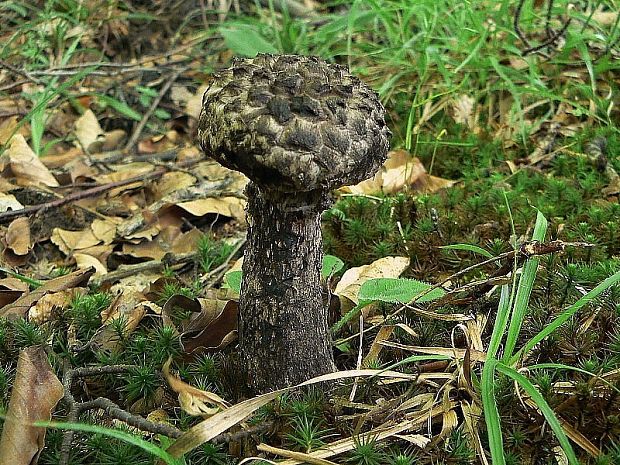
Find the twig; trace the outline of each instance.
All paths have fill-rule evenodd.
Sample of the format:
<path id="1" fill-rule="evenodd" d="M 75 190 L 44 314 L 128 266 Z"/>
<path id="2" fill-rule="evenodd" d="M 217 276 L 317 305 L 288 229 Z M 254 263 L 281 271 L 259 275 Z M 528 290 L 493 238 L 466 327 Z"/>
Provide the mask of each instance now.
<path id="1" fill-rule="evenodd" d="M 519 26 L 521 18 L 522 11 L 525 0 L 519 0 L 515 12 L 514 18 L 513 25 L 515 32 L 520 39 L 529 49 L 530 43 L 521 30 Z"/>
<path id="2" fill-rule="evenodd" d="M 69 410 L 66 420 L 71 423 L 77 422 L 80 414 L 79 404 L 75 399 L 71 391 L 74 378 L 95 375 L 124 373 L 133 368 L 131 365 L 109 365 L 111 366 L 93 367 L 86 367 L 75 369 L 70 369 L 65 372 L 63 379 L 64 394 L 63 401 Z M 74 435 L 74 430 L 66 430 L 63 434 L 63 440 L 61 446 L 59 461 L 59 465 L 67 465 L 69 462 L 71 446 Z"/>
<path id="3" fill-rule="evenodd" d="M 30 81 L 39 84 L 43 82 L 35 77 L 33 77 L 30 73 L 16 67 L 10 64 L 3 60 L 0 60 L 0 67 L 5 68 L 13 73 L 24 77 Z"/>
<path id="4" fill-rule="evenodd" d="M 57 199 L 41 204 L 29 206 L 19 210 L 12 210 L 0 213 L 0 223 L 7 222 L 19 217 L 37 213 L 44 210 L 61 207 L 72 202 L 101 194 L 110 190 L 137 182 L 141 182 L 160 177 L 172 168 L 162 166 L 151 172 L 132 177 L 124 180 L 113 182 L 74 193 L 70 194 L 65 197 Z M 196 157 L 196 158 L 186 160 L 177 166 L 191 166 L 203 158 Z"/>
<path id="5" fill-rule="evenodd" d="M 157 97 L 153 101 L 140 122 L 135 129 L 124 149 L 126 151 L 132 150 L 136 144 L 149 119 L 158 106 L 164 96 L 168 91 L 179 76 L 183 72 L 187 69 L 187 66 L 174 72 L 162 87 Z"/>

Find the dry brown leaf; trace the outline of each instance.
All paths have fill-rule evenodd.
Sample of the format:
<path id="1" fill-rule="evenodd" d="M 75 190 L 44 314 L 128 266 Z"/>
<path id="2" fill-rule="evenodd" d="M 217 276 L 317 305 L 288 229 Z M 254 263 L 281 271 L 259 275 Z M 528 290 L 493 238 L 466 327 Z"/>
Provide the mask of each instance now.
<path id="1" fill-rule="evenodd" d="M 0 287 L 5 288 L 11 290 L 15 290 L 24 292 L 29 290 L 29 285 L 23 281 L 17 278 L 13 277 L 8 277 L 0 279 Z"/>
<path id="2" fill-rule="evenodd" d="M 17 365 L 17 370 L 0 442 L 0 463 L 8 465 L 35 465 L 44 446 L 46 428 L 32 425 L 38 421 L 49 421 L 55 406 L 63 396 L 63 386 L 54 373 L 44 350 L 41 346 L 33 346 L 25 349 L 20 352 Z"/>
<path id="3" fill-rule="evenodd" d="M 112 151 L 120 148 L 124 143 L 127 137 L 126 131 L 122 129 L 115 129 L 104 134 L 101 149 L 102 152 Z"/>
<path id="4" fill-rule="evenodd" d="M 66 166 L 70 163 L 75 162 L 77 158 L 83 155 L 83 153 L 81 149 L 73 147 L 62 153 L 53 154 L 49 154 L 42 158 L 41 159 L 42 163 L 49 169 L 53 169 L 62 168 Z"/>
<path id="5" fill-rule="evenodd" d="M 172 360 L 170 357 L 162 369 L 165 377 L 169 385 L 178 395 L 180 405 L 185 412 L 193 416 L 200 416 L 207 418 L 212 416 L 219 412 L 228 408 L 230 404 L 216 394 L 208 391 L 201 390 L 186 383 L 170 372 L 170 365 Z"/>
<path id="6" fill-rule="evenodd" d="M 42 184 L 51 187 L 58 187 L 59 183 L 28 145 L 21 133 L 14 136 L 7 152 L 10 162 L 10 166 L 18 184 L 26 186 Z"/>
<path id="7" fill-rule="evenodd" d="M 423 165 L 419 159 L 410 155 L 406 150 L 396 150 L 390 152 L 387 159 L 381 168 L 373 178 L 362 182 L 354 186 L 346 186 L 340 189 L 340 192 L 356 194 L 372 194 L 380 192 L 390 194 L 399 192 L 408 187 L 418 192 L 429 193 L 435 192 L 440 189 L 452 186 L 456 182 L 428 175 Z"/>
<path id="8" fill-rule="evenodd" d="M 0 193 L 0 212 L 5 212 L 11 210 L 20 210 L 24 208 L 24 207 L 12 194 Z"/>
<path id="9" fill-rule="evenodd" d="M 163 258 L 165 254 L 172 250 L 172 245 L 178 236 L 183 236 L 179 227 L 171 226 L 162 229 L 160 233 L 152 240 L 141 242 L 137 244 L 124 243 L 122 250 L 123 254 L 129 255 L 140 258 L 149 258 L 159 260 Z"/>
<path id="10" fill-rule="evenodd" d="M 11 222 L 7 230 L 6 239 L 7 247 L 13 251 L 17 255 L 27 255 L 30 251 L 32 245 L 31 239 L 29 219 L 26 217 L 20 217 Z"/>
<path id="11" fill-rule="evenodd" d="M 614 24 L 618 21 L 618 17 L 619 13 L 616 11 L 603 11 L 599 10 L 594 12 L 591 17 L 593 21 L 597 22 L 604 26 L 608 26 Z"/>
<path id="12" fill-rule="evenodd" d="M 301 463 L 305 463 L 309 465 L 339 465 L 335 463 L 322 458 L 312 457 L 309 453 L 305 453 L 287 450 L 287 449 L 278 448 L 262 443 L 257 446 L 257 450 L 264 452 L 300 461 Z"/>
<path id="13" fill-rule="evenodd" d="M 76 262 L 78 269 L 82 269 L 95 268 L 94 278 L 99 278 L 108 273 L 107 268 L 100 260 L 93 256 L 88 254 L 82 253 L 74 253 L 73 256 Z"/>
<path id="14" fill-rule="evenodd" d="M 220 350 L 226 345 L 234 341 L 237 335 L 238 311 L 238 303 L 234 301 L 226 301 L 215 299 L 198 299 L 201 308 L 201 312 L 195 316 L 191 317 L 189 322 L 183 329 L 181 336 L 181 344 L 185 353 L 195 355 L 199 354 L 206 351 L 212 352 Z"/>
<path id="15" fill-rule="evenodd" d="M 177 204 L 181 208 L 191 214 L 200 217 L 209 214 L 217 214 L 223 216 L 234 218 L 240 221 L 245 220 L 245 200 L 237 197 L 216 197 L 212 198 L 205 198 Z"/>
<path id="16" fill-rule="evenodd" d="M 452 109 L 452 117 L 456 123 L 465 125 L 470 129 L 474 130 L 476 127 L 476 102 L 470 95 L 462 94 L 451 101 Z"/>
<path id="17" fill-rule="evenodd" d="M 37 324 L 41 324 L 50 320 L 55 309 L 63 309 L 68 307 L 77 294 L 84 294 L 85 290 L 82 288 L 75 288 L 47 294 L 37 301 L 35 305 L 28 310 L 28 320 Z"/>
<path id="18" fill-rule="evenodd" d="M 135 289 L 128 288 L 118 294 L 112 303 L 105 309 L 101 313 L 101 320 L 103 325 L 92 338 L 94 343 L 106 350 L 114 352 L 119 348 L 120 341 L 118 332 L 112 327 L 112 323 L 117 320 L 122 319 L 124 323 L 123 328 L 123 334 L 128 337 L 137 327 L 149 310 L 143 294 Z"/>
<path id="19" fill-rule="evenodd" d="M 100 151 L 103 144 L 103 138 L 100 139 L 104 132 L 100 125 L 96 116 L 89 108 L 75 121 L 75 134 L 80 145 L 86 151 L 94 153 Z"/>
<path id="20" fill-rule="evenodd" d="M 78 270 L 66 275 L 55 278 L 43 283 L 41 286 L 31 292 L 24 295 L 11 304 L 0 309 L 0 318 L 7 317 L 13 315 L 24 317 L 29 309 L 40 299 L 45 295 L 51 292 L 57 292 L 76 287 L 88 281 L 94 270 L 92 269 Z"/>
<path id="21" fill-rule="evenodd" d="M 9 141 L 11 137 L 15 134 L 18 127 L 18 121 L 16 116 L 13 116 L 6 119 L 0 123 L 0 146 L 6 145 Z"/>
<path id="22" fill-rule="evenodd" d="M 187 97 L 185 108 L 185 113 L 192 118 L 197 121 L 199 117 L 200 113 L 202 109 L 202 104 L 203 96 L 208 87 L 208 84 L 204 84 L 199 87 L 195 94 L 188 98 Z"/>
<path id="23" fill-rule="evenodd" d="M 471 361 L 482 362 L 486 361 L 486 352 L 479 351 L 474 349 L 448 348 L 438 347 L 427 347 L 407 345 L 386 341 L 380 343 L 385 346 L 419 353 L 435 355 L 441 355 L 456 359 L 464 359 L 468 351 Z"/>
<path id="24" fill-rule="evenodd" d="M 98 239 L 90 228 L 80 231 L 70 231 L 59 228 L 54 228 L 50 238 L 51 242 L 57 246 L 65 255 L 70 256 L 74 251 L 88 248 L 97 245 L 101 242 L 99 238 Z"/>
<path id="25" fill-rule="evenodd" d="M 388 340 L 392 334 L 395 328 L 395 325 L 383 325 L 380 329 L 375 338 L 366 356 L 363 361 L 362 366 L 368 366 L 373 363 L 377 362 L 379 354 L 384 346 L 380 343 L 387 340 Z"/>
<path id="26" fill-rule="evenodd" d="M 110 218 L 106 219 L 95 219 L 91 225 L 91 229 L 94 236 L 98 239 L 104 244 L 110 244 L 114 241 L 116 234 L 116 227 L 121 221 L 116 221 Z"/>
<path id="27" fill-rule="evenodd" d="M 177 190 L 186 188 L 194 185 L 196 181 L 196 177 L 186 172 L 175 171 L 173 172 L 165 173 L 155 185 L 154 194 L 159 198 L 169 194 Z"/>

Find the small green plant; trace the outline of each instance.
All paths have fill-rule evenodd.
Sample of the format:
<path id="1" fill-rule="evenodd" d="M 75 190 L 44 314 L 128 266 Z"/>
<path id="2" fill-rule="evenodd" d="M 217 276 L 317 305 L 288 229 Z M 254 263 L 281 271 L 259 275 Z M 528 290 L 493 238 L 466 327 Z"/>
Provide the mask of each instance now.
<path id="1" fill-rule="evenodd" d="M 354 448 L 348 455 L 347 462 L 356 465 L 383 465 L 386 461 L 386 456 L 380 444 L 376 440 L 376 438 L 368 437 L 354 437 Z"/>
<path id="2" fill-rule="evenodd" d="M 450 463 L 455 463 L 461 465 L 466 465 L 472 463 L 476 455 L 475 450 L 472 449 L 470 442 L 461 428 L 459 428 L 452 431 L 448 439 L 446 440 L 445 449 L 447 455 Z"/>
<path id="3" fill-rule="evenodd" d="M 387 458 L 387 465 L 415 465 L 419 459 L 416 454 L 410 453 L 405 453 L 400 450 L 395 450 L 389 454 Z"/>
<path id="4" fill-rule="evenodd" d="M 329 433 L 329 429 L 324 428 L 321 420 L 317 420 L 304 414 L 303 415 L 292 417 L 291 424 L 293 431 L 285 436 L 290 442 L 294 444 L 303 452 L 308 453 L 319 448 L 325 444 L 324 440 L 325 436 Z"/>
<path id="5" fill-rule="evenodd" d="M 127 382 L 123 389 L 125 393 L 128 402 L 132 402 L 141 399 L 151 400 L 154 396 L 157 389 L 161 383 L 159 376 L 151 366 L 143 365 L 129 371 L 126 378 Z"/>
<path id="6" fill-rule="evenodd" d="M 208 273 L 224 263 L 235 249 L 235 244 L 228 243 L 222 240 L 218 241 L 210 234 L 205 234 L 200 239 L 198 243 L 198 261 L 204 273 Z"/>
<path id="7" fill-rule="evenodd" d="M 79 295 L 73 299 L 68 310 L 68 315 L 72 323 L 75 324 L 78 334 L 78 338 L 82 341 L 88 340 L 101 325 L 101 312 L 111 304 L 112 298 L 111 294 L 103 292 L 98 292 L 93 294 Z"/>

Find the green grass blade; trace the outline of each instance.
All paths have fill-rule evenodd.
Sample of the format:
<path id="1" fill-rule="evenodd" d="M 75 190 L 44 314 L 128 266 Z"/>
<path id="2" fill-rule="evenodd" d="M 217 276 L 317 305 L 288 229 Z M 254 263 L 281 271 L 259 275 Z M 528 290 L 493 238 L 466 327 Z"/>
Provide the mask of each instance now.
<path id="1" fill-rule="evenodd" d="M 620 270 L 606 279 L 586 294 L 579 299 L 565 310 L 541 331 L 533 337 L 511 358 L 509 363 L 512 365 L 519 359 L 527 355 L 532 348 L 547 337 L 573 316 L 577 311 L 589 303 L 597 297 L 604 291 L 620 282 Z"/>
<path id="2" fill-rule="evenodd" d="M 169 465 L 178 465 L 182 462 L 178 459 L 176 459 L 164 450 L 157 446 L 145 440 L 138 436 L 121 430 L 94 425 L 77 423 L 46 421 L 38 421 L 33 423 L 36 426 L 48 428 L 53 428 L 91 433 L 95 433 L 121 440 L 127 443 L 134 445 L 159 458 Z"/>
<path id="3" fill-rule="evenodd" d="M 531 257 L 526 262 L 523 268 L 522 274 L 519 280 L 514 307 L 512 312 L 510 324 L 508 332 L 504 354 L 504 361 L 509 360 L 515 348 L 521 328 L 528 306 L 531 293 L 536 276 L 539 263 L 539 257 Z M 532 239 L 538 241 L 543 241 L 546 234 L 548 224 L 546 219 L 543 214 L 539 210 L 537 217 Z"/>
<path id="4" fill-rule="evenodd" d="M 517 382 L 531 398 L 538 407 L 556 436 L 559 442 L 571 465 L 580 465 L 573 449 L 558 419 L 553 411 L 542 395 L 537 389 L 525 376 L 508 366 L 498 362 L 494 369 L 508 376 Z"/>
<path id="5" fill-rule="evenodd" d="M 494 375 L 496 366 L 498 362 L 493 358 L 487 357 L 482 371 L 481 388 L 481 398 L 487 431 L 490 452 L 493 465 L 505 465 L 505 460 L 503 442 L 503 438 L 501 428 L 501 422 L 494 393 Z"/>
<path id="6" fill-rule="evenodd" d="M 616 387 L 616 385 L 608 381 L 604 378 L 598 375 L 587 370 L 572 366 L 559 363 L 543 363 L 527 366 L 528 370 L 544 369 L 561 370 L 566 370 L 573 371 L 588 375 L 593 377 L 600 381 L 607 386 L 620 394 L 620 388 Z"/>
<path id="7" fill-rule="evenodd" d="M 439 248 L 449 250 L 456 250 L 467 251 L 479 254 L 485 257 L 490 259 L 494 257 L 491 253 L 484 249 L 478 246 L 470 244 L 458 243 L 460 244 L 453 244 L 444 246 L 440 246 Z"/>

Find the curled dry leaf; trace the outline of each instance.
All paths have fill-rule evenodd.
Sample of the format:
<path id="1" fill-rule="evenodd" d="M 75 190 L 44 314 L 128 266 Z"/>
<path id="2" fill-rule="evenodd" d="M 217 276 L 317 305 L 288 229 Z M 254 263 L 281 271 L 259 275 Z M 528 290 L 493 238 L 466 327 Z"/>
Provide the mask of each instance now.
<path id="1" fill-rule="evenodd" d="M 86 293 L 85 288 L 75 288 L 47 294 L 37 301 L 34 306 L 29 309 L 28 314 L 28 320 L 37 324 L 41 324 L 50 320 L 51 320 L 54 309 L 63 309 L 68 307 L 73 299 L 78 295 L 82 295 Z"/>
<path id="2" fill-rule="evenodd" d="M 227 197 L 212 197 L 200 199 L 179 203 L 178 206 L 192 215 L 200 217 L 209 214 L 214 214 L 234 218 L 242 222 L 245 218 L 245 207 L 246 203 L 243 199 L 236 197 L 229 196 Z"/>
<path id="3" fill-rule="evenodd" d="M 380 192 L 391 194 L 399 192 L 406 188 L 412 189 L 417 192 L 430 193 L 455 185 L 455 181 L 445 179 L 429 175 L 419 159 L 410 155 L 406 150 L 396 150 L 388 153 L 388 158 L 384 163 L 382 167 L 373 178 L 362 182 L 354 186 L 346 186 L 340 189 L 340 192 L 356 194 L 374 194 Z"/>
<path id="4" fill-rule="evenodd" d="M 106 274 L 107 274 L 107 267 L 97 258 L 91 255 L 83 253 L 74 253 L 73 256 L 76 262 L 78 269 L 94 268 L 95 272 L 93 276 L 97 279 Z"/>
<path id="5" fill-rule="evenodd" d="M 227 345 L 236 340 L 237 336 L 238 312 L 238 303 L 235 301 L 224 301 L 216 299 L 199 299 L 201 310 L 199 314 L 195 314 L 190 317 L 189 323 L 183 327 L 183 332 L 181 336 L 181 344 L 185 353 L 195 355 L 205 352 L 212 352 L 220 350 Z"/>
<path id="6" fill-rule="evenodd" d="M 102 141 L 100 137 L 104 132 L 99 123 L 97 118 L 92 110 L 88 109 L 75 121 L 75 134 L 79 143 L 83 149 L 89 152 L 98 152 L 102 146 Z"/>
<path id="7" fill-rule="evenodd" d="M 46 430 L 44 427 L 34 426 L 33 422 L 50 420 L 53 409 L 62 397 L 64 392 L 62 384 L 55 375 L 48 361 L 46 353 L 41 346 L 34 346 L 22 350 L 19 355 L 15 380 L 13 387 L 0 442 L 0 464 L 23 465 L 36 464 L 43 447 Z"/>
<path id="8" fill-rule="evenodd" d="M 0 193 L 0 212 L 5 212 L 11 210 L 20 210 L 24 208 L 24 207 L 12 194 Z"/>
<path id="9" fill-rule="evenodd" d="M 27 255 L 30 251 L 32 245 L 31 239 L 29 219 L 25 217 L 20 217 L 11 222 L 7 230 L 6 237 L 6 243 L 8 248 L 17 255 Z"/>
<path id="10" fill-rule="evenodd" d="M 18 184 L 24 186 L 40 184 L 51 187 L 58 187 L 59 183 L 47 168 L 29 146 L 24 138 L 21 134 L 16 134 L 13 138 L 10 146 L 7 152 L 10 162 L 10 166 Z"/>
<path id="11" fill-rule="evenodd" d="M 230 404 L 216 394 L 208 391 L 201 390 L 186 383 L 174 375 L 170 371 L 170 366 L 172 359 L 170 358 L 164 365 L 162 370 L 167 381 L 170 386 L 178 395 L 180 406 L 187 413 L 194 416 L 201 416 L 205 418 L 212 416 L 220 411 L 228 408 Z"/>

